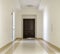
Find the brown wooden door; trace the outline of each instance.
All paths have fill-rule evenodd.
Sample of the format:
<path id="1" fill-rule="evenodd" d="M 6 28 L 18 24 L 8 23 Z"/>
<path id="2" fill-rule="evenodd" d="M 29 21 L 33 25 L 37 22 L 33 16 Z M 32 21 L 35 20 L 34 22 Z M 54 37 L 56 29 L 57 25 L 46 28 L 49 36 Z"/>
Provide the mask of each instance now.
<path id="1" fill-rule="evenodd" d="M 35 38 L 35 19 L 23 19 L 23 38 Z"/>

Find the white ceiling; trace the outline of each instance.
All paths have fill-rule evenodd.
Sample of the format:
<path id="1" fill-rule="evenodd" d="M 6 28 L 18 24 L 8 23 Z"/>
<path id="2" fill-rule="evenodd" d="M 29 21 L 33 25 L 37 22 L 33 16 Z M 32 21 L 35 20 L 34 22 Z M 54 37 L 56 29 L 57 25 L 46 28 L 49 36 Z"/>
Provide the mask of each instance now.
<path id="1" fill-rule="evenodd" d="M 40 4 L 40 0 L 19 0 L 20 6 L 23 7 L 28 7 L 26 6 L 31 7 L 36 7 L 37 8 Z"/>
<path id="2" fill-rule="evenodd" d="M 45 1 L 43 0 L 15 0 L 15 4 L 17 9 L 20 9 L 26 7 L 34 7 L 40 9 L 44 8 L 43 7 L 42 1 Z"/>

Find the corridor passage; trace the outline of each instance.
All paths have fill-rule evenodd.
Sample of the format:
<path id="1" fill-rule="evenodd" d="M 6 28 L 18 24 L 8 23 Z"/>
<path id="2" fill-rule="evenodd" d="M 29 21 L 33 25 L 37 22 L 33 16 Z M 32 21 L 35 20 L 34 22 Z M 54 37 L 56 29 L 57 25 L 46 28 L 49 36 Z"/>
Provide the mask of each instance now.
<path id="1" fill-rule="evenodd" d="M 2 50 L 1 54 L 60 54 L 55 51 L 53 50 L 55 49 L 53 49 L 47 45 L 45 45 L 47 44 L 43 42 L 45 41 L 39 40 L 30 40 L 26 39 L 28 40 L 17 40 L 7 48 L 3 51 Z"/>

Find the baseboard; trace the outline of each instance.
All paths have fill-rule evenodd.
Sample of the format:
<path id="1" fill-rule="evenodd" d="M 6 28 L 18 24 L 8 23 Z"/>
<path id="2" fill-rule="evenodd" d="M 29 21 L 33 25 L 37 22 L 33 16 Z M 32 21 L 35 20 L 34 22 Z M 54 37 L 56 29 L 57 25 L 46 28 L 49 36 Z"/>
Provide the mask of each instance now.
<path id="1" fill-rule="evenodd" d="M 22 40 L 24 38 L 17 38 L 14 40 Z M 44 40 L 41 38 L 33 38 L 39 40 Z"/>
<path id="2" fill-rule="evenodd" d="M 0 52 L 4 51 L 4 50 L 10 46 L 13 42 L 12 41 L 10 42 L 1 48 L 0 47 Z"/>
<path id="3" fill-rule="evenodd" d="M 24 38 L 17 38 L 14 40 L 22 40 Z"/>
<path id="4" fill-rule="evenodd" d="M 43 38 L 34 38 L 38 40 L 43 40 Z"/>
<path id="5" fill-rule="evenodd" d="M 60 48 L 59 48 L 56 46 L 45 40 L 44 40 L 47 44 L 48 42 L 48 44 L 59 52 L 60 52 Z"/>

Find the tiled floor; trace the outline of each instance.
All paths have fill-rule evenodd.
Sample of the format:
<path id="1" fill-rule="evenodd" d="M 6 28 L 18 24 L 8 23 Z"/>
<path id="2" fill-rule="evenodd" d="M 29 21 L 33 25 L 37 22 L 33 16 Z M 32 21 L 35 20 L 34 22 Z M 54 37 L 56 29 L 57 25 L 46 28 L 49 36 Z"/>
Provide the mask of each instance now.
<path id="1" fill-rule="evenodd" d="M 60 53 L 56 51 L 52 48 L 47 45 L 46 44 L 46 43 L 41 40 L 19 40 L 21 41 L 16 41 L 12 44 L 8 47 L 10 48 L 6 48 L 6 50 L 2 51 L 1 54 L 60 54 Z"/>

